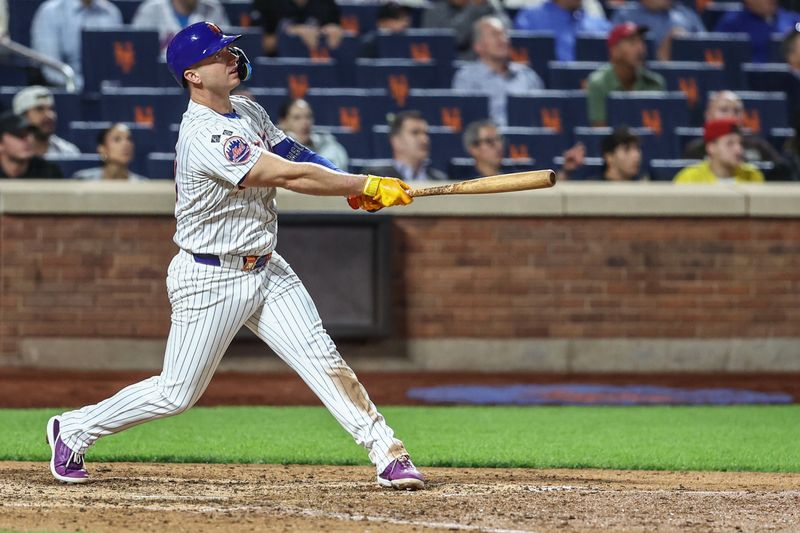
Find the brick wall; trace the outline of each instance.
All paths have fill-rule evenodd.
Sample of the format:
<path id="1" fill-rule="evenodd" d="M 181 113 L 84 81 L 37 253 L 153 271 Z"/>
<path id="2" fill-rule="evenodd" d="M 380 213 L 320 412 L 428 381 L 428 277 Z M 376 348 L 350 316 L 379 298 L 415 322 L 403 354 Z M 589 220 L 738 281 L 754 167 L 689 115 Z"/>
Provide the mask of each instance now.
<path id="1" fill-rule="evenodd" d="M 679 338 L 758 337 L 800 337 L 800 219 L 598 218 L 432 218 L 395 217 L 396 244 L 394 296 L 398 335 L 417 338 L 456 337 L 510 338 L 641 337 Z M 15 354 L 21 337 L 121 337 L 160 338 L 167 336 L 170 312 L 164 284 L 166 268 L 176 249 L 171 241 L 175 221 L 171 217 L 1 216 L 0 230 L 0 355 Z"/>

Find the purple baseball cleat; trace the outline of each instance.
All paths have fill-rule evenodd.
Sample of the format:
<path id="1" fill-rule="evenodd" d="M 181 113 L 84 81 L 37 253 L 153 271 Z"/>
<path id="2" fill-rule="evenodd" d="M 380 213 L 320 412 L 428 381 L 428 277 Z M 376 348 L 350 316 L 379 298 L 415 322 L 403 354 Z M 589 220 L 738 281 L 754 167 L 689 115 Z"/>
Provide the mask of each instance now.
<path id="1" fill-rule="evenodd" d="M 425 488 L 425 483 L 424 476 L 414 465 L 408 455 L 405 455 L 392 461 L 377 478 L 379 485 L 386 487 L 392 487 L 396 489 L 415 490 Z"/>
<path id="2" fill-rule="evenodd" d="M 60 437 L 60 419 L 56 416 L 49 418 L 47 426 L 46 439 L 51 448 L 52 452 L 50 464 L 51 473 L 57 480 L 68 483 L 83 483 L 88 481 L 88 475 L 85 466 L 83 454 L 77 454 L 64 444 Z"/>

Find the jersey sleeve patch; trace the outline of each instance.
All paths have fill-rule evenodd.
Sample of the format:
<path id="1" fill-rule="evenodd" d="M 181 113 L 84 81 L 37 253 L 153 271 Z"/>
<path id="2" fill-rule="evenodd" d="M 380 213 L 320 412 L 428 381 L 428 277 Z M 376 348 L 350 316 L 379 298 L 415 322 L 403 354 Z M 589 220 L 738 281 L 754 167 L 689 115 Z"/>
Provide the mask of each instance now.
<path id="1" fill-rule="evenodd" d="M 227 139 L 223 145 L 223 150 L 225 158 L 230 162 L 237 165 L 246 163 L 250 158 L 252 154 L 252 149 L 244 138 L 237 136 L 232 136 Z"/>

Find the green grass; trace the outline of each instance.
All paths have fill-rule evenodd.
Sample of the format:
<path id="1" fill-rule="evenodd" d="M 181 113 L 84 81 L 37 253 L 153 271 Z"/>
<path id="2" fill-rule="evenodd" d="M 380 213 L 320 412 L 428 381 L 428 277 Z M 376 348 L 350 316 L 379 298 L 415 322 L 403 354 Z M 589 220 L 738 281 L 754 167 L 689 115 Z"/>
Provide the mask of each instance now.
<path id="1" fill-rule="evenodd" d="M 800 405 L 783 406 L 689 407 L 390 407 L 381 410 L 420 465 L 494 467 L 539 467 L 800 472 Z M 89 461 L 209 462 L 338 464 L 368 464 L 366 455 L 322 407 L 220 407 L 196 408 L 179 416 L 148 423 L 100 440 L 88 453 Z M 49 460 L 49 449 L 44 442 L 44 427 L 47 419 L 60 409 L 0 410 L 0 460 Z"/>

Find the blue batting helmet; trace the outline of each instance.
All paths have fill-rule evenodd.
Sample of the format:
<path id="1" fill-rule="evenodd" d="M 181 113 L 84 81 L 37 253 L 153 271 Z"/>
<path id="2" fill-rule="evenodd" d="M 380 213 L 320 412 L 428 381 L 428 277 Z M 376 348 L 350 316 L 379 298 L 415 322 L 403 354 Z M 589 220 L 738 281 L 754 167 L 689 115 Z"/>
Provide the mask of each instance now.
<path id="1" fill-rule="evenodd" d="M 205 58 L 213 55 L 241 37 L 241 35 L 225 35 L 215 23 L 203 21 L 188 26 L 176 34 L 169 44 L 166 53 L 167 64 L 173 76 L 181 86 L 185 86 L 183 75 L 184 71 Z"/>

